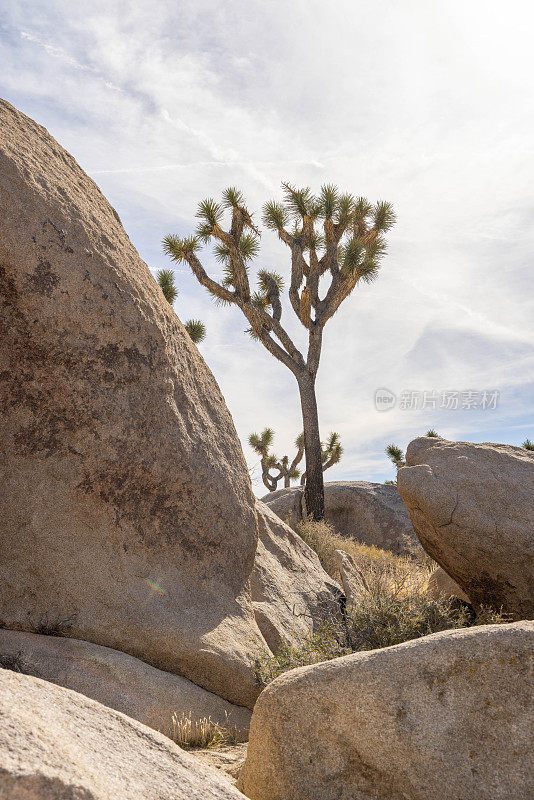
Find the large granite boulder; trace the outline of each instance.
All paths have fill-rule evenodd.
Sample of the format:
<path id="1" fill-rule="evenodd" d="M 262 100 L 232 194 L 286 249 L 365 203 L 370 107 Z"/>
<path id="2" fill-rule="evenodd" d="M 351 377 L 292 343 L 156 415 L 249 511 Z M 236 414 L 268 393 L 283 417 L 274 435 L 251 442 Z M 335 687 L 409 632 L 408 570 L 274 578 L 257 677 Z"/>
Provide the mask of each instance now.
<path id="1" fill-rule="evenodd" d="M 80 694 L 36 678 L 0 669 L 0 797 L 10 800 L 206 800 L 243 800 L 243 796 L 222 776 L 157 732 Z"/>
<path id="2" fill-rule="evenodd" d="M 235 703 L 252 706 L 259 690 L 254 673 L 253 640 L 262 638 L 255 623 L 249 587 L 257 541 L 254 500 L 242 451 L 229 413 L 214 378 L 123 229 L 119 217 L 74 159 L 41 126 L 0 100 L 0 368 L 1 440 L 0 626 L 31 631 L 47 628 L 131 654 L 160 669 L 179 674 Z"/>
<path id="3" fill-rule="evenodd" d="M 251 587 L 254 610 L 258 627 L 271 650 L 277 651 L 281 644 L 295 643 L 313 631 L 315 627 L 339 612 L 339 600 L 343 592 L 323 569 L 315 552 L 263 502 L 256 501 L 259 532 L 259 539 L 254 567 L 251 577 Z"/>
<path id="4" fill-rule="evenodd" d="M 292 486 L 294 487 L 282 488 L 268 493 L 262 498 L 262 502 L 271 508 L 276 515 L 285 522 L 293 526 L 303 519 L 304 489 L 300 486 Z"/>
<path id="5" fill-rule="evenodd" d="M 426 596 L 434 600 L 438 600 L 443 598 L 448 599 L 458 600 L 462 603 L 471 605 L 471 601 L 465 593 L 458 585 L 441 567 L 437 567 L 430 575 L 424 588 Z"/>
<path id="6" fill-rule="evenodd" d="M 262 692 L 253 712 L 247 759 L 236 786 L 252 800 L 512 800 L 530 800 L 534 794 L 534 775 L 532 769 L 533 674 L 531 664 L 534 641 L 534 622 L 522 622 L 514 624 L 477 627 L 439 633 L 389 648 L 355 654 L 291 671 L 279 677 Z"/>
<path id="7" fill-rule="evenodd" d="M 475 607 L 485 604 L 498 608 L 518 619 L 531 619 L 534 615 L 534 454 L 522 448 L 496 444 L 476 444 L 423 437 L 413 441 L 407 449 L 406 466 L 398 472 L 398 487 L 422 545 L 431 556 L 464 591 Z"/>
<path id="8" fill-rule="evenodd" d="M 395 485 L 358 481 L 337 481 L 324 483 L 325 505 L 325 517 L 341 535 L 353 538 L 367 545 L 372 545 L 398 553 L 409 552 L 411 545 L 417 541 L 409 516 Z M 301 520 L 305 513 L 302 487 L 290 487 L 266 494 L 262 499 L 280 518 L 293 524 Z"/>
<path id="9" fill-rule="evenodd" d="M 193 723 L 211 718 L 212 722 L 230 730 L 241 740 L 247 740 L 251 713 L 249 709 L 232 704 L 200 687 L 183 677 L 159 670 L 125 653 L 81 640 L 34 634 L 20 631 L 0 629 L 0 667 L 5 667 L 43 679 L 83 694 L 104 705 L 119 711 L 168 736 L 173 736 L 173 717 L 178 721 L 185 717 Z"/>

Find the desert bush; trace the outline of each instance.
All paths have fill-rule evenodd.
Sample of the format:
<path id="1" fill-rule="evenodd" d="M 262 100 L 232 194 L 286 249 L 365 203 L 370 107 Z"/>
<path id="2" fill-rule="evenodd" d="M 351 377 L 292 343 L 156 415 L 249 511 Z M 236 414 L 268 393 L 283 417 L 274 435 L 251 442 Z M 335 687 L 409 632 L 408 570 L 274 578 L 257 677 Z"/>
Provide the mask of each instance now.
<path id="1" fill-rule="evenodd" d="M 60 616 L 49 617 L 47 612 L 34 627 L 34 632 L 41 635 L 56 636 L 68 636 L 77 617 L 77 612 L 65 617 L 58 617 Z"/>
<path id="2" fill-rule="evenodd" d="M 262 652 L 256 662 L 257 676 L 264 685 L 282 673 L 294 668 L 316 663 L 352 653 L 382 648 L 444 630 L 506 621 L 502 615 L 490 609 L 480 610 L 475 620 L 472 609 L 452 598 L 430 599 L 425 592 L 427 580 L 436 565 L 424 552 L 416 547 L 410 555 L 400 556 L 373 546 L 364 545 L 352 539 L 339 536 L 328 523 L 305 520 L 297 526 L 298 533 L 317 553 L 324 569 L 335 579 L 340 580 L 334 550 L 343 550 L 351 555 L 364 576 L 365 584 L 357 603 L 336 619 L 331 618 L 298 643 L 282 646 L 274 657 L 266 651 Z"/>
<path id="3" fill-rule="evenodd" d="M 352 653 L 384 648 L 440 631 L 476 625 L 500 623 L 507 621 L 498 613 L 486 608 L 475 617 L 467 606 L 460 607 L 451 599 L 430 600 L 423 595 L 383 593 L 370 592 L 362 597 L 361 603 L 349 609 L 344 620 L 330 621 L 295 645 L 283 645 L 274 656 L 265 650 L 256 658 L 256 671 L 259 681 L 264 685 L 288 670 L 329 660 Z"/>
<path id="4" fill-rule="evenodd" d="M 238 740 L 236 729 L 229 724 L 224 726 L 212 721 L 211 716 L 192 721 L 191 715 L 184 714 L 179 718 L 173 713 L 172 720 L 172 740 L 183 749 L 205 748 L 216 749 L 225 745 L 236 744 Z"/>

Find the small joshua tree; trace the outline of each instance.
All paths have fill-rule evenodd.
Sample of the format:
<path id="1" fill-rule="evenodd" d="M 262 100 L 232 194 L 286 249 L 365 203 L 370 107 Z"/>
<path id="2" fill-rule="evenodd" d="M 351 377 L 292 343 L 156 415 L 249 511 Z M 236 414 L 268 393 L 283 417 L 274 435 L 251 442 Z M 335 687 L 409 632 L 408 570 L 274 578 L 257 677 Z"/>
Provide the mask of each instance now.
<path id="1" fill-rule="evenodd" d="M 280 459 L 270 451 L 274 438 L 274 431 L 270 428 L 265 428 L 261 434 L 254 433 L 249 436 L 249 444 L 260 456 L 260 461 L 262 472 L 262 481 L 269 491 L 275 491 L 280 480 L 284 478 L 284 486 L 289 486 L 291 479 L 297 479 L 300 475 L 300 470 L 296 467 L 302 458 L 304 452 L 303 437 L 298 437 L 295 443 L 297 447 L 297 453 L 290 465 L 289 461 L 289 457 L 285 456 Z M 278 472 L 273 474 L 273 469 Z"/>
<path id="2" fill-rule="evenodd" d="M 333 431 L 329 436 L 325 444 L 321 443 L 321 449 L 322 467 L 323 473 L 329 468 L 339 462 L 343 453 L 343 448 L 340 442 L 339 434 Z M 305 485 L 306 479 L 306 472 L 304 472 L 301 477 L 301 485 Z"/>
<path id="3" fill-rule="evenodd" d="M 534 451 L 534 444 L 531 440 L 527 438 L 524 442 L 522 446 L 525 449 L 530 451 Z"/>
<path id="4" fill-rule="evenodd" d="M 298 451 L 291 462 L 287 455 L 280 458 L 270 452 L 274 437 L 274 429 L 267 428 L 260 434 L 253 433 L 249 437 L 249 444 L 260 456 L 263 484 L 271 491 L 275 491 L 280 480 L 284 479 L 284 488 L 290 487 L 291 481 L 301 478 L 301 484 L 305 483 L 306 473 L 302 473 L 297 467 L 304 455 L 304 434 L 302 433 L 296 438 L 295 445 Z M 339 440 L 339 434 L 334 432 L 329 435 L 327 442 L 321 445 L 323 472 L 330 467 L 339 462 L 343 453 L 343 449 Z M 272 470 L 276 469 L 277 473 L 272 474 Z"/>
<path id="5" fill-rule="evenodd" d="M 178 290 L 175 284 L 174 274 L 172 270 L 163 269 L 157 272 L 157 281 L 165 297 L 172 306 L 178 295 Z M 204 340 L 206 335 L 206 329 L 204 324 L 199 320 L 188 320 L 184 325 L 192 341 L 197 344 Z"/>
<path id="6" fill-rule="evenodd" d="M 395 218 L 391 205 L 385 201 L 372 204 L 362 197 L 355 199 L 349 194 L 340 194 L 336 186 L 324 185 L 317 197 L 308 188 L 297 189 L 284 182 L 284 202 L 270 201 L 263 206 L 264 225 L 275 232 L 291 252 L 291 271 L 288 294 L 291 307 L 307 334 L 307 354 L 301 352 L 281 322 L 283 279 L 278 273 L 262 269 L 258 273 L 258 289 L 251 290 L 249 275 L 250 262 L 258 256 L 260 232 L 254 223 L 240 191 L 232 187 L 224 191 L 221 204 L 209 199 L 200 202 L 197 214 L 200 222 L 195 235 L 187 238 L 170 235 L 164 239 L 164 251 L 176 262 L 186 261 L 201 284 L 221 303 L 238 306 L 250 325 L 248 332 L 291 371 L 297 382 L 301 403 L 306 461 L 305 503 L 309 513 L 317 520 L 324 518 L 323 466 L 315 385 L 321 352 L 324 327 L 359 282 L 370 282 L 376 278 L 387 246 L 382 234 L 393 226 Z M 223 265 L 224 279 L 219 283 L 208 275 L 197 254 L 200 248 L 215 239 L 215 254 Z M 223 227 L 224 212 L 230 213 L 229 226 Z"/>
<path id="7" fill-rule="evenodd" d="M 405 458 L 403 450 L 392 443 L 386 447 L 385 451 L 387 455 L 395 466 L 398 472 L 401 467 L 405 466 Z"/>

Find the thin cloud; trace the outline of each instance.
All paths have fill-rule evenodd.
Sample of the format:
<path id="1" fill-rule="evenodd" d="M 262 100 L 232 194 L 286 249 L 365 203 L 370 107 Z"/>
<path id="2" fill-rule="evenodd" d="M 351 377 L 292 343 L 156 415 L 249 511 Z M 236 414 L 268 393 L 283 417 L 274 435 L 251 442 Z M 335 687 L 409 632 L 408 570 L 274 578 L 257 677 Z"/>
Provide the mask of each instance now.
<path id="1" fill-rule="evenodd" d="M 513 15 L 496 0 L 407 0 L 401 4 L 342 0 L 328 6 L 315 0 L 293 4 L 272 0 L 260 5 L 238 0 L 230 6 L 210 0 L 159 3 L 95 0 L 82 15 L 68 0 L 49 0 L 45 15 L 38 0 L 7 0 L 2 6 L 3 36 L 0 45 L 2 95 L 46 126 L 100 184 L 153 273 L 170 264 L 160 248 L 163 236 L 173 231 L 183 236 L 194 230 L 197 202 L 231 185 L 240 185 L 257 220 L 264 201 L 280 194 L 281 179 L 318 189 L 323 182 L 336 182 L 344 190 L 393 201 L 398 217 L 380 279 L 374 284 L 357 289 L 327 327 L 318 387 L 323 432 L 340 431 L 345 449 L 343 460 L 327 474 L 332 478 L 391 478 L 391 468 L 382 450 L 389 441 L 401 443 L 431 427 L 451 437 L 515 441 L 532 436 L 534 313 L 533 269 L 534 219 L 532 140 L 534 105 L 530 86 L 534 60 L 530 39 L 534 10 L 530 1 L 516 0 Z M 199 348 L 220 384 L 251 465 L 258 461 L 245 443 L 250 432 L 270 424 L 277 432 L 277 451 L 290 453 L 301 424 L 297 389 L 292 375 L 244 333 L 246 323 L 237 309 L 217 310 L 186 270 L 176 270 L 180 293 L 174 307 L 181 318 L 203 318 L 209 335 Z M 502 401 L 493 413 L 376 411 L 373 393 L 381 385 L 392 389 L 499 388 Z M 259 266 L 288 271 L 290 256 L 275 235 L 264 232 Z M 291 334 L 303 345 L 301 330 L 286 306 L 284 316 Z M 217 275 L 216 262 L 206 253 L 206 269 Z"/>

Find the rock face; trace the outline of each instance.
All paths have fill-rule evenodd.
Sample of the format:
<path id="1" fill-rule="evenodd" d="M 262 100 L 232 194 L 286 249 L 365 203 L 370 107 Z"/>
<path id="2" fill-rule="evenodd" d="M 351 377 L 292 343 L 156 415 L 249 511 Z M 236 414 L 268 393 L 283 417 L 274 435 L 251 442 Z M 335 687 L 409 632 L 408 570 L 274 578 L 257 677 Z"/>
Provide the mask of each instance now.
<path id="1" fill-rule="evenodd" d="M 282 643 L 289 644 L 293 638 L 295 642 L 313 631 L 315 625 L 338 611 L 338 599 L 342 593 L 340 588 L 323 569 L 315 552 L 287 525 L 280 520 L 272 510 L 261 501 L 256 501 L 259 537 L 255 563 L 251 578 L 251 586 L 254 610 L 258 627 L 271 650 L 277 651 Z"/>
<path id="2" fill-rule="evenodd" d="M 194 756 L 203 763 L 219 772 L 228 781 L 235 786 L 246 757 L 247 746 L 246 742 L 241 744 L 225 746 L 215 749 L 194 750 Z"/>
<path id="3" fill-rule="evenodd" d="M 344 551 L 340 550 L 336 550 L 335 555 L 339 571 L 344 592 L 346 597 L 347 605 L 357 605 L 360 598 L 367 588 L 365 578 L 362 572 L 355 562 L 351 555 Z"/>
<path id="4" fill-rule="evenodd" d="M 222 777 L 160 734 L 125 716 L 79 694 L 32 677 L 0 669 L 0 796 L 9 800 L 111 800 L 237 800 L 244 797 Z"/>
<path id="5" fill-rule="evenodd" d="M 213 376 L 123 230 L 117 214 L 71 156 L 41 127 L 1 100 L 0 105 L 0 402 L 1 480 L 0 585 L 0 626 L 33 631 L 48 626 L 85 640 L 130 653 L 163 670 L 179 674 L 233 702 L 251 706 L 257 696 L 250 642 L 260 635 L 254 619 L 248 583 L 257 543 L 257 528 L 249 477 L 233 423 Z"/>
<path id="6" fill-rule="evenodd" d="M 251 713 L 249 709 L 234 705 L 211 693 L 182 677 L 166 673 L 122 652 L 79 640 L 40 635 L 11 630 L 0 630 L 0 666 L 7 666 L 23 673 L 35 676 L 83 694 L 104 705 L 119 711 L 168 736 L 173 736 L 173 714 L 179 720 L 184 714 L 193 721 L 211 717 L 212 721 L 235 730 L 241 740 L 247 740 Z"/>
<path id="7" fill-rule="evenodd" d="M 442 597 L 451 598 L 455 598 L 464 603 L 471 604 L 471 602 L 467 595 L 463 591 L 440 566 L 433 571 L 428 580 L 425 589 L 427 596 L 436 600 Z"/>
<path id="8" fill-rule="evenodd" d="M 424 548 L 465 592 L 475 607 L 485 604 L 500 608 L 517 619 L 531 619 L 534 615 L 534 454 L 521 448 L 495 444 L 475 444 L 422 437 L 413 441 L 407 449 L 406 466 L 398 473 L 398 488 L 409 512 L 416 532 Z"/>
<path id="9" fill-rule="evenodd" d="M 407 511 L 399 495 L 396 486 L 362 481 L 338 481 L 325 483 L 325 517 L 341 535 L 351 537 L 367 545 L 373 545 L 399 554 L 409 551 L 410 542 L 416 542 L 416 537 Z M 300 521 L 303 516 L 303 493 L 301 487 L 293 487 L 288 489 L 281 489 L 263 496 L 262 500 L 283 520 Z"/>
<path id="10" fill-rule="evenodd" d="M 293 525 L 302 520 L 302 508 L 304 495 L 303 488 L 299 486 L 295 486 L 290 488 L 282 488 L 268 493 L 262 498 L 262 502 L 270 507 L 275 514 L 286 523 Z M 326 488 L 329 484 L 325 484 L 325 496 L 326 494 Z"/>
<path id="11" fill-rule="evenodd" d="M 269 685 L 260 696 L 253 713 L 247 758 L 237 785 L 251 800 L 511 800 L 528 800 L 534 795 L 534 777 L 531 766 L 533 697 L 532 657 L 534 622 L 525 622 L 443 632 L 385 649 L 351 655 L 286 673 Z"/>

